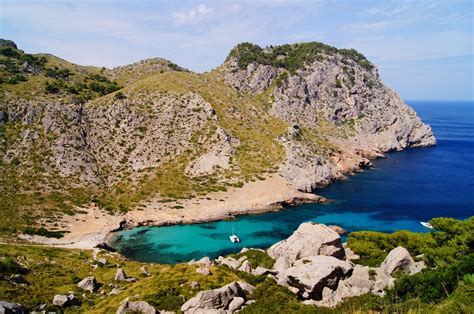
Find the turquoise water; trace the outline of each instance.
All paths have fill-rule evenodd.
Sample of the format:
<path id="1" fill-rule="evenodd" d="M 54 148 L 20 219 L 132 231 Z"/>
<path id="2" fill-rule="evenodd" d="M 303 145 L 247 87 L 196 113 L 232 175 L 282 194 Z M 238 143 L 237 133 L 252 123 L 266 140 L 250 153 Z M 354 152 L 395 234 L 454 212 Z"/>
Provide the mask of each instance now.
<path id="1" fill-rule="evenodd" d="M 402 229 L 420 232 L 428 231 L 418 223 L 434 217 L 444 216 L 458 218 L 465 218 L 474 214 L 474 102 L 422 102 L 408 101 L 417 111 L 421 118 L 432 126 L 439 143 L 436 147 L 408 149 L 402 152 L 390 153 L 387 158 L 376 160 L 374 168 L 314 192 L 332 200 L 329 204 L 308 204 L 278 212 L 241 216 L 233 221 L 224 221 L 202 224 L 161 227 L 142 227 L 120 232 L 114 240 L 113 246 L 126 256 L 136 260 L 151 262 L 170 263 L 183 262 L 207 256 L 214 257 L 239 251 L 243 247 L 257 247 L 264 248 L 289 236 L 302 222 L 309 221 L 338 225 L 349 231 L 362 230 L 372 230 L 389 232 Z M 228 238 L 234 224 L 241 243 L 235 244 L 231 243 Z"/>

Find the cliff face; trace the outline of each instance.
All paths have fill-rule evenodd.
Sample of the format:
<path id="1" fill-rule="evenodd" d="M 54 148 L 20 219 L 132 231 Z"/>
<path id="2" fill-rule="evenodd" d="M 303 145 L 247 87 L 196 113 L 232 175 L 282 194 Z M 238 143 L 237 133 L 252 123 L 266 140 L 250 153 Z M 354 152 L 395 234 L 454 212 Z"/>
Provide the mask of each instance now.
<path id="1" fill-rule="evenodd" d="M 7 199 L 3 206 L 12 213 L 17 206 L 25 206 L 27 212 L 35 212 L 45 201 L 53 209 L 68 210 L 71 206 L 91 202 L 110 210 L 128 210 L 155 194 L 168 198 L 194 197 L 261 178 L 264 174 L 277 172 L 298 189 L 307 191 L 341 177 L 346 173 L 370 164 L 369 160 L 388 151 L 436 144 L 429 126 L 421 122 L 414 111 L 380 81 L 376 67 L 355 51 L 337 49 L 317 43 L 281 46 L 264 49 L 254 45 L 242 44 L 236 47 L 222 66 L 207 74 L 194 74 L 163 59 L 154 59 L 111 70 L 78 66 L 48 55 L 27 55 L 10 42 L 0 41 L 0 61 L 1 191 Z"/>
<path id="2" fill-rule="evenodd" d="M 264 49 L 248 44 L 242 44 L 236 47 L 220 70 L 223 79 L 230 85 L 243 92 L 268 95 L 270 100 L 268 109 L 270 114 L 283 120 L 292 126 L 292 130 L 280 140 L 286 146 L 286 158 L 280 172 L 300 189 L 309 190 L 341 175 L 342 172 L 368 164 L 364 157 L 372 158 L 393 150 L 401 150 L 411 146 L 433 146 L 436 142 L 430 127 L 422 122 L 413 109 L 404 103 L 399 96 L 383 84 L 379 77 L 377 69 L 360 54 L 352 50 L 340 50 L 320 44 L 307 43 L 298 45 L 273 47 Z M 310 141 L 305 140 L 305 133 L 320 132 L 324 125 L 331 125 L 333 130 L 324 130 L 326 140 L 338 148 L 311 150 Z M 296 129 L 298 134 L 294 135 Z"/>

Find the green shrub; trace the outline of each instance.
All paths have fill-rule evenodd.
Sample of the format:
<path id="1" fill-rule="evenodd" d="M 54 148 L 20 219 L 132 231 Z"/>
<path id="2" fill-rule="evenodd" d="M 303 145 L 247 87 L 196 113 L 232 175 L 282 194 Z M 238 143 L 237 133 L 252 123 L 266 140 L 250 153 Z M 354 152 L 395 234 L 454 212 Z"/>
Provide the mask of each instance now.
<path id="1" fill-rule="evenodd" d="M 22 231 L 26 234 L 32 235 L 36 235 L 53 238 L 62 238 L 63 236 L 63 232 L 57 231 L 50 231 L 43 227 L 37 228 L 31 227 L 27 227 Z"/>
<path id="2" fill-rule="evenodd" d="M 175 311 L 179 310 L 183 303 L 184 305 L 184 300 L 179 290 L 175 288 L 168 288 L 161 290 L 156 293 L 145 296 L 145 300 L 158 309 L 168 311 Z"/>
<path id="3" fill-rule="evenodd" d="M 426 303 L 436 303 L 448 297 L 457 287 L 463 276 L 474 273 L 474 254 L 470 254 L 453 265 L 440 267 L 433 269 L 427 269 L 417 274 L 411 276 L 405 275 L 397 280 L 393 288 L 387 291 L 387 296 L 392 303 L 403 301 L 413 298 L 418 298 Z"/>
<path id="4" fill-rule="evenodd" d="M 125 99 L 126 97 L 123 92 L 120 91 L 118 92 L 114 95 L 114 98 L 118 100 Z"/>
<path id="5" fill-rule="evenodd" d="M 270 269 L 273 267 L 275 261 L 265 252 L 263 252 L 259 250 L 253 249 L 249 249 L 248 251 L 234 255 L 234 257 L 238 259 L 242 257 L 242 256 L 246 256 L 248 260 L 254 269 L 258 267 L 259 266 L 264 267 Z"/>

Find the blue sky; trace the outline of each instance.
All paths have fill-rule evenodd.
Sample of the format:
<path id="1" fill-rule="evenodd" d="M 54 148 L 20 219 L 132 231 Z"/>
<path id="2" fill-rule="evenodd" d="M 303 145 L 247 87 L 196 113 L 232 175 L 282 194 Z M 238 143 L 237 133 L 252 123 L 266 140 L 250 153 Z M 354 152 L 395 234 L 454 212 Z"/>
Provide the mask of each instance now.
<path id="1" fill-rule="evenodd" d="M 452 0 L 436 1 L 337 1 L 333 0 L 295 1 L 284 0 L 222 1 L 51 1 L 0 0 L 0 37 L 14 40 L 20 48 L 30 53 L 47 52 L 79 64 L 113 67 L 152 57 L 163 57 L 190 69 L 201 72 L 212 69 L 222 63 L 230 50 L 235 44 L 245 41 L 253 42 L 263 46 L 306 41 L 320 41 L 341 48 L 355 48 L 363 53 L 378 66 L 382 79 L 405 99 L 473 99 L 473 2 Z"/>

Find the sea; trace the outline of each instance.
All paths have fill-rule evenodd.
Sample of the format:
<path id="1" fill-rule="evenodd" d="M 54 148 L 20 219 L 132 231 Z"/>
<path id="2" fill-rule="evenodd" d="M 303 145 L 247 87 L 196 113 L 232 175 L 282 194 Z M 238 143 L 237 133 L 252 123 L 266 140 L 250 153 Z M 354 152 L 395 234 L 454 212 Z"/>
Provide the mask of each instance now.
<path id="1" fill-rule="evenodd" d="M 266 248 L 292 234 L 301 223 L 309 221 L 340 226 L 349 232 L 363 230 L 390 232 L 398 230 L 408 230 L 416 232 L 431 232 L 421 225 L 419 221 L 428 221 L 434 217 L 449 217 L 464 219 L 474 214 L 474 101 L 405 101 L 414 108 L 423 121 L 431 125 L 437 140 L 437 146 L 422 148 L 410 148 L 400 152 L 389 153 L 386 158 L 374 160 L 374 167 L 314 192 L 329 199 L 328 204 L 308 204 L 290 208 L 277 212 L 240 216 L 231 221 L 221 221 L 209 223 L 160 227 L 141 227 L 122 231 L 116 234 L 112 242 L 113 247 L 127 257 L 134 260 L 170 264 L 183 262 L 208 256 L 212 258 L 238 252 L 244 247 Z M 233 229 L 240 239 L 241 243 L 231 243 L 229 237 Z"/>

